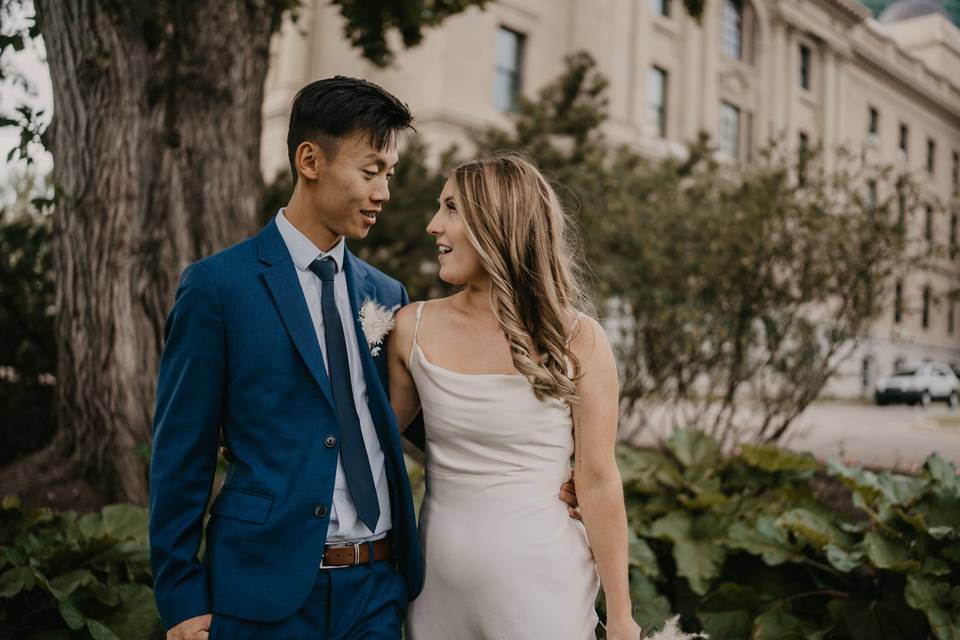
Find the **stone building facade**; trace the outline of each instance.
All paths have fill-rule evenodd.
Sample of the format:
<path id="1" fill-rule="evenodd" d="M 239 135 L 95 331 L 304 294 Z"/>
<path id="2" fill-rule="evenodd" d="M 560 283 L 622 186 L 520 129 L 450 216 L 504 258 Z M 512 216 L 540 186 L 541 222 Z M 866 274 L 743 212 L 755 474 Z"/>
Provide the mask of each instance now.
<path id="1" fill-rule="evenodd" d="M 890 372 L 896 363 L 931 359 L 960 366 L 960 321 L 950 294 L 960 288 L 960 252 L 957 248 L 960 207 L 960 31 L 943 12 L 902 8 L 925 0 L 902 0 L 885 11 L 911 16 L 905 19 L 875 19 L 870 9 L 856 0 L 708 0 L 700 22 L 688 17 L 680 0 L 499 0 L 482 10 L 471 9 L 428 31 L 420 47 L 399 52 L 392 67 L 380 70 L 363 61 L 342 36 L 342 21 L 335 8 L 321 0 L 307 0 L 296 24 L 287 24 L 274 40 L 265 101 L 262 164 L 267 179 L 286 169 L 285 138 L 290 103 L 297 89 L 311 80 L 341 74 L 368 78 L 400 96 L 414 110 L 419 131 L 437 152 L 454 142 L 465 145 L 467 128 L 509 123 L 505 115 L 518 91 L 530 96 L 561 72 L 566 54 L 588 50 L 610 82 L 607 134 L 614 142 L 631 144 L 648 154 L 680 153 L 687 142 L 706 130 L 730 160 L 749 162 L 757 149 L 772 137 L 797 145 L 822 143 L 827 150 L 842 145 L 862 151 L 866 158 L 908 168 L 922 183 L 933 204 L 928 211 L 906 212 L 909 232 L 950 248 L 931 269 L 915 273 L 897 285 L 898 295 L 872 329 L 870 340 L 848 361 L 828 393 L 847 397 L 869 392 L 878 375 Z M 866 185 L 881 195 L 893 185 Z"/>

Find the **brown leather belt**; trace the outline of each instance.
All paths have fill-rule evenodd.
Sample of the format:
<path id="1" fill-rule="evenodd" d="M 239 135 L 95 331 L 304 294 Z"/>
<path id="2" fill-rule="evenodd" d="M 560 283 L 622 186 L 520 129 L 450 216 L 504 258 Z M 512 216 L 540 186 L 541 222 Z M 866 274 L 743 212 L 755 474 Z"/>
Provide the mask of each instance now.
<path id="1" fill-rule="evenodd" d="M 369 543 L 365 542 L 348 545 L 337 545 L 331 544 L 325 545 L 324 554 L 321 560 L 320 567 L 349 567 L 370 562 L 370 551 L 372 546 L 373 554 L 373 562 L 389 561 L 393 556 L 392 544 L 389 536 Z"/>

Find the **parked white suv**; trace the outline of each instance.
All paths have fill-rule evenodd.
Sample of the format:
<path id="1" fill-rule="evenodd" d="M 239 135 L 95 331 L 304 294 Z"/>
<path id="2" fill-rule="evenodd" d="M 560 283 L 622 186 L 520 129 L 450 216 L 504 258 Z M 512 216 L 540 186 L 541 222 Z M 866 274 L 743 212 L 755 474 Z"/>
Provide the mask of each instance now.
<path id="1" fill-rule="evenodd" d="M 911 405 L 918 404 L 925 406 L 936 400 L 944 401 L 951 407 L 956 407 L 960 401 L 960 380 L 948 366 L 938 363 L 928 362 L 903 366 L 891 376 L 882 378 L 878 381 L 875 392 L 875 400 L 878 406 L 901 401 Z"/>

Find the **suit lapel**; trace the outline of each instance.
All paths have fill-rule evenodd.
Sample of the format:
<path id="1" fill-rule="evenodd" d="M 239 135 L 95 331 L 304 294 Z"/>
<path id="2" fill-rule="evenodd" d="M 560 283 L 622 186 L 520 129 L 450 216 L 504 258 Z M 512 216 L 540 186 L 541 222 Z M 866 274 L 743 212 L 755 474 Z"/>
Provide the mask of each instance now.
<path id="1" fill-rule="evenodd" d="M 271 294 L 285 326 L 299 353 L 327 399 L 331 407 L 335 407 L 331 386 L 327 375 L 315 329 L 312 323 L 294 263 L 290 257 L 274 221 L 259 235 L 259 259 L 270 266 L 261 274 Z"/>

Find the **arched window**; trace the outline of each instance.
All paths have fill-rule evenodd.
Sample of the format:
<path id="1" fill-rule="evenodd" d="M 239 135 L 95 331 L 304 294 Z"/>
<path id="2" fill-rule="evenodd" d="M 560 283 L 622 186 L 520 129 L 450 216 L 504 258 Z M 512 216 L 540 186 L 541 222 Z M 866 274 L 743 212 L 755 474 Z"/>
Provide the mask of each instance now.
<path id="1" fill-rule="evenodd" d="M 727 56 L 735 59 L 742 60 L 743 56 L 744 13 L 742 0 L 724 0 L 723 9 L 721 42 L 722 50 Z"/>

